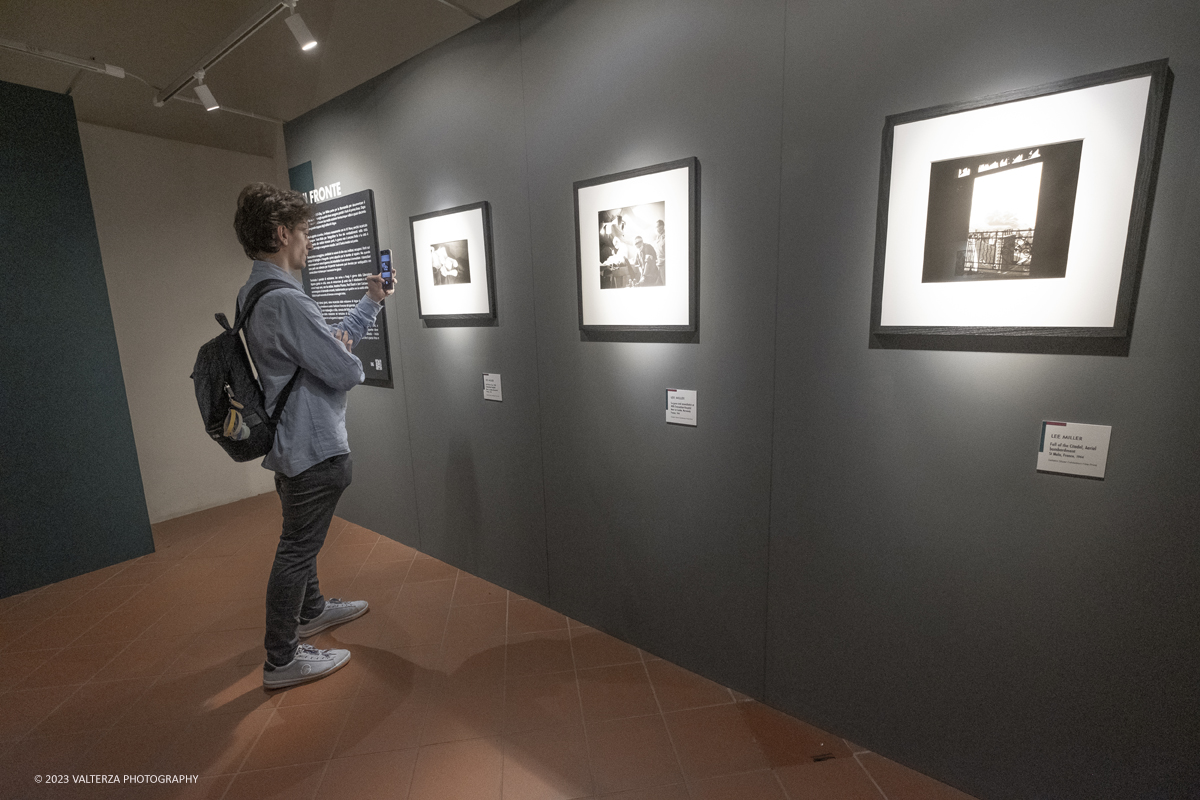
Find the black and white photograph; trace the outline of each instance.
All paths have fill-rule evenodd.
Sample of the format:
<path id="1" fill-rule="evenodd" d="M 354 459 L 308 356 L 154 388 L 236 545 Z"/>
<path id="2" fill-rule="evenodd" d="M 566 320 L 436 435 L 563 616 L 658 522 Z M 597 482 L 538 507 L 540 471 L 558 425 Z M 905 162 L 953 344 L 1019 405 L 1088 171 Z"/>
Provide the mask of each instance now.
<path id="1" fill-rule="evenodd" d="M 893 115 L 884 120 L 871 317 L 872 346 L 972 349 L 985 346 L 969 339 L 988 336 L 992 350 L 1010 346 L 1020 350 L 1051 339 L 1065 347 L 1081 339 L 1129 342 L 1166 117 L 1171 72 L 1163 59 L 994 96 Z"/>
<path id="2" fill-rule="evenodd" d="M 421 319 L 436 322 L 439 326 L 488 324 L 496 319 L 495 298 L 495 280 L 490 205 L 484 201 L 426 213 L 410 218 L 418 314 Z"/>
<path id="3" fill-rule="evenodd" d="M 631 207 L 606 210 L 599 213 L 599 238 L 601 260 L 600 289 L 653 287 L 665 285 L 665 239 L 665 202 L 660 201 Z"/>
<path id="4" fill-rule="evenodd" d="M 697 323 L 699 208 L 699 161 L 693 157 L 628 171 L 574 183 L 580 330 L 590 333 L 653 331 L 673 334 L 695 332 Z"/>
<path id="5" fill-rule="evenodd" d="M 466 239 L 457 240 L 430 245 L 429 254 L 434 286 L 470 283 L 471 279 L 468 247 L 468 243 Z"/>
<path id="6" fill-rule="evenodd" d="M 1065 277 L 1083 141 L 1039 145 L 932 163 L 922 282 L 1010 279 L 1060 278 Z"/>

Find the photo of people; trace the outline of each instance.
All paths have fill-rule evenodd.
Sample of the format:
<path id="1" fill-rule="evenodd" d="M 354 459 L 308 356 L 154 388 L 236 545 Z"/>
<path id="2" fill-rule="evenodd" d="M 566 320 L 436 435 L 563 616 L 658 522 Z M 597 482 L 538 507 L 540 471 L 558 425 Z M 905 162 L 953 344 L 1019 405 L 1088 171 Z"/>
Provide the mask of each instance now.
<path id="1" fill-rule="evenodd" d="M 471 283 L 470 266 L 468 252 L 468 243 L 465 239 L 429 245 L 434 286 Z"/>
<path id="2" fill-rule="evenodd" d="M 665 221 L 666 202 L 660 201 L 640 205 L 602 211 L 598 213 L 600 253 L 600 289 L 636 288 L 666 286 Z"/>

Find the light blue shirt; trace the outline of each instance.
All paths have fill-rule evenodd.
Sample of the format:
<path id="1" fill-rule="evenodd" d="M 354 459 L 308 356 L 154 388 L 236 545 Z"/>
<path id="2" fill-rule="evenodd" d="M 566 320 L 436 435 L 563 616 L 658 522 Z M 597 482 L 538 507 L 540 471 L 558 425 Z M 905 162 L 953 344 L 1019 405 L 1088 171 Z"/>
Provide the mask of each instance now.
<path id="1" fill-rule="evenodd" d="M 350 452 L 345 424 L 346 392 L 366 379 L 360 359 L 334 338 L 333 331 L 346 331 L 355 343 L 361 340 L 383 306 L 365 295 L 339 324 L 328 326 L 316 302 L 304 293 L 302 285 L 285 270 L 269 262 L 254 260 L 249 279 L 238 294 L 239 307 L 252 285 L 271 277 L 285 281 L 295 288 L 280 288 L 261 296 L 244 329 L 249 350 L 264 390 L 267 412 L 272 413 L 279 394 L 299 367 L 303 371 L 292 390 L 279 421 L 272 451 L 263 458 L 262 466 L 291 477 L 331 457 Z"/>

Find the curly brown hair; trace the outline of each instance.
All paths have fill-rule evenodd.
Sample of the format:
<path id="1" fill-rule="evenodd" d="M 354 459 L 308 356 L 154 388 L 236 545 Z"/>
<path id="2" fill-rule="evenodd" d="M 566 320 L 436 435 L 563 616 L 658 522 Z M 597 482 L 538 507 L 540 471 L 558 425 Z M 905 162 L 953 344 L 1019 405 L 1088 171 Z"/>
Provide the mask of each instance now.
<path id="1" fill-rule="evenodd" d="M 237 237 L 247 256 L 252 259 L 260 255 L 278 252 L 280 248 L 276 228 L 281 224 L 289 230 L 312 217 L 312 211 L 301 192 L 280 189 L 267 183 L 253 183 L 245 187 L 239 195 L 234 220 L 234 226 Z"/>

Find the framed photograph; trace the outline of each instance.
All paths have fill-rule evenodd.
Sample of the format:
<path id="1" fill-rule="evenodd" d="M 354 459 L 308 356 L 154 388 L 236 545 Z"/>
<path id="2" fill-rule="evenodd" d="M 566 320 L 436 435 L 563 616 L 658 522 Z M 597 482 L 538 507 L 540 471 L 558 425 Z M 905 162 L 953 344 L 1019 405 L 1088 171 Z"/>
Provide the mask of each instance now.
<path id="1" fill-rule="evenodd" d="M 1166 59 L 973 101 L 889 116 L 884 126 L 871 323 L 872 338 L 881 346 L 941 349 L 1050 350 L 1070 340 L 1089 339 L 1128 344 L 1165 126 L 1171 78 Z"/>
<path id="2" fill-rule="evenodd" d="M 419 317 L 425 320 L 468 323 L 495 319 L 495 301 L 492 235 L 489 204 L 485 201 L 411 217 L 410 223 Z"/>
<path id="3" fill-rule="evenodd" d="M 695 157 L 574 183 L 580 330 L 587 332 L 695 332 L 697 323 L 697 305 L 699 221 L 699 162 Z"/>

